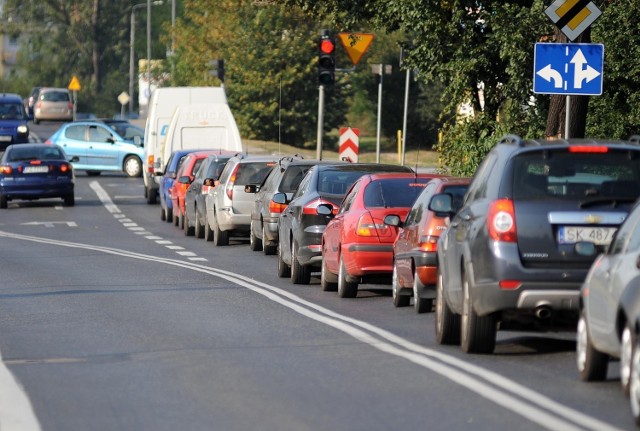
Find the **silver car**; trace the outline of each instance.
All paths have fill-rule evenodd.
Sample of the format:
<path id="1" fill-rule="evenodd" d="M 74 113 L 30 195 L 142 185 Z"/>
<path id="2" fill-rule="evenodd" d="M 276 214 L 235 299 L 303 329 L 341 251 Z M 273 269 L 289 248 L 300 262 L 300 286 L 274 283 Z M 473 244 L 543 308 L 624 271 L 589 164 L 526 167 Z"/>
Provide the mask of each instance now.
<path id="1" fill-rule="evenodd" d="M 221 174 L 220 179 L 215 181 L 215 188 L 205 196 L 206 214 L 207 222 L 213 232 L 213 243 L 217 246 L 223 246 L 228 244 L 230 236 L 249 236 L 251 213 L 253 206 L 255 194 L 252 190 L 246 191 L 244 186 L 261 184 L 269 172 L 280 158 L 276 156 L 256 156 L 236 155 L 229 160 Z"/>
<path id="2" fill-rule="evenodd" d="M 34 124 L 38 124 L 42 120 L 46 120 L 69 121 L 73 120 L 73 104 L 69 90 L 65 88 L 52 88 L 46 87 L 39 90 L 38 97 L 33 107 L 33 120 Z"/>

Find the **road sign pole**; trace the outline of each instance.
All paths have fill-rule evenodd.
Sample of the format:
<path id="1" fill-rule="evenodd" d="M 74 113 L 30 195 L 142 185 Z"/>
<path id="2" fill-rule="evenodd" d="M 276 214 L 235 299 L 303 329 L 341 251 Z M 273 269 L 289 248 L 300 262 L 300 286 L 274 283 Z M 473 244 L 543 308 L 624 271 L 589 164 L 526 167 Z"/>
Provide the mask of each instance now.
<path id="1" fill-rule="evenodd" d="M 318 114 L 317 142 L 317 151 L 316 160 L 322 160 L 323 133 L 324 107 L 324 86 L 320 84 L 319 89 Z"/>
<path id="2" fill-rule="evenodd" d="M 380 163 L 380 150 L 381 128 L 381 119 L 382 111 L 381 113 L 382 99 L 382 93 L 383 77 L 384 73 L 382 64 L 379 64 L 380 70 L 378 89 L 378 105 L 377 114 L 376 149 L 376 163 Z"/>
<path id="3" fill-rule="evenodd" d="M 566 99 L 566 105 L 565 110 L 566 108 L 565 117 L 565 139 L 569 139 L 570 137 L 570 120 L 571 100 L 571 96 L 567 94 Z"/>

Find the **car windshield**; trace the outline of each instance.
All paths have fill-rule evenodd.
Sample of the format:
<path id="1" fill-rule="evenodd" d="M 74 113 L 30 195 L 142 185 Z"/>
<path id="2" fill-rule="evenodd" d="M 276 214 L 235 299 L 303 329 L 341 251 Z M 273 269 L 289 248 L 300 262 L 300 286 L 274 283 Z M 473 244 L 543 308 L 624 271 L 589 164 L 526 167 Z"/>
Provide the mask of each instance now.
<path id="1" fill-rule="evenodd" d="M 22 107 L 19 103 L 2 103 L 0 106 L 0 119 L 6 119 L 21 120 L 25 118 L 24 113 Z"/>
<path id="2" fill-rule="evenodd" d="M 366 208 L 381 207 L 387 208 L 390 207 L 411 207 L 426 185 L 431 180 L 428 178 L 398 178 L 394 179 L 375 180 L 368 184 L 364 192 L 364 204 Z"/>
<path id="3" fill-rule="evenodd" d="M 64 155 L 60 149 L 54 146 L 41 147 L 16 147 L 12 148 L 7 158 L 9 162 L 14 162 L 30 160 L 57 160 L 64 159 Z"/>
<path id="4" fill-rule="evenodd" d="M 517 157 L 514 162 L 513 189 L 514 199 L 525 199 L 570 198 L 581 199 L 589 197 L 598 198 L 621 198 L 636 199 L 640 194 L 640 158 L 630 158 L 627 150 L 614 150 L 610 149 L 605 153 L 573 153 L 565 151 L 559 151 L 547 152 L 539 151 L 523 154 Z"/>

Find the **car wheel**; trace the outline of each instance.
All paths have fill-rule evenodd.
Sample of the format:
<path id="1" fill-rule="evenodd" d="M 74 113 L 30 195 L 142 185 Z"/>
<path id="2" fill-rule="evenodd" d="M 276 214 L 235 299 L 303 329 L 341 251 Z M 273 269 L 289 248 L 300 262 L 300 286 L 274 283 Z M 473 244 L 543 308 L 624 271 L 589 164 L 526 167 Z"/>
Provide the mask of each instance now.
<path id="1" fill-rule="evenodd" d="M 99 176 L 101 173 L 101 171 L 89 170 L 90 171 L 86 171 L 87 176 Z"/>
<path id="2" fill-rule="evenodd" d="M 65 206 L 70 207 L 75 205 L 75 200 L 74 193 L 71 193 L 63 197 L 63 201 Z"/>
<path id="3" fill-rule="evenodd" d="M 255 236 L 254 225 L 254 221 L 251 221 L 250 226 L 250 250 L 253 251 L 261 251 L 262 247 L 262 241 Z"/>
<path id="4" fill-rule="evenodd" d="M 178 227 L 180 230 L 184 230 L 185 222 L 185 215 L 181 213 L 178 219 Z"/>
<path id="5" fill-rule="evenodd" d="M 173 221 L 173 210 L 167 206 L 164 211 L 165 211 L 165 221 L 169 223 L 172 223 Z"/>
<path id="6" fill-rule="evenodd" d="M 166 208 L 163 208 L 161 205 L 160 210 L 160 215 L 161 221 L 166 221 Z"/>
<path id="7" fill-rule="evenodd" d="M 338 286 L 338 293 L 339 297 L 344 298 L 354 298 L 357 296 L 358 288 L 358 283 L 348 281 L 347 274 L 342 255 L 341 254 L 339 263 Z"/>
<path id="8" fill-rule="evenodd" d="M 632 356 L 630 380 L 630 405 L 632 414 L 637 425 L 640 425 L 640 346 L 636 343 L 633 350 Z"/>
<path id="9" fill-rule="evenodd" d="M 157 197 L 158 193 L 153 189 L 145 188 L 145 198 L 147 199 L 147 203 L 150 204 L 156 204 L 157 202 Z"/>
<path id="10" fill-rule="evenodd" d="M 290 277 L 291 273 L 291 267 L 283 260 L 282 255 L 282 248 L 280 247 L 278 248 L 277 261 L 277 275 L 281 278 Z"/>
<path id="11" fill-rule="evenodd" d="M 320 283 L 323 291 L 337 291 L 337 276 L 331 272 L 327 269 L 325 259 L 323 258 L 321 266 L 321 278 Z"/>
<path id="12" fill-rule="evenodd" d="M 291 279 L 292 283 L 297 284 L 310 284 L 310 274 L 311 276 L 310 266 L 304 266 L 299 263 L 297 253 L 298 255 L 298 247 L 296 243 L 293 243 L 291 253 Z"/>
<path id="13" fill-rule="evenodd" d="M 174 226 L 180 226 L 180 215 L 174 211 L 173 212 L 173 222 Z"/>
<path id="14" fill-rule="evenodd" d="M 456 345 L 460 344 L 460 316 L 454 313 L 449 307 L 444 297 L 444 291 L 443 278 L 439 270 L 438 272 L 436 290 L 435 313 L 435 323 L 436 341 L 442 345 Z"/>
<path id="15" fill-rule="evenodd" d="M 214 212 L 214 225 L 212 226 L 213 234 L 213 242 L 214 246 L 224 246 L 228 245 L 228 231 L 222 231 L 219 226 Z"/>
<path id="16" fill-rule="evenodd" d="M 0 194 L 0 209 L 7 209 L 8 207 L 8 199 L 6 195 Z"/>
<path id="17" fill-rule="evenodd" d="M 461 342 L 462 350 L 466 353 L 475 353 L 488 354 L 493 352 L 495 348 L 497 327 L 495 319 L 492 315 L 484 316 L 478 316 L 473 307 L 471 299 L 470 288 L 467 274 L 463 271 L 462 275 L 463 291 L 463 312 L 461 320 Z"/>
<path id="18" fill-rule="evenodd" d="M 407 307 L 410 303 L 410 297 L 406 295 L 402 295 L 400 291 L 399 280 L 398 280 L 396 263 L 394 262 L 393 268 L 392 279 L 392 291 L 393 305 L 396 307 Z"/>
<path id="19" fill-rule="evenodd" d="M 586 381 L 603 381 L 606 377 L 608 365 L 608 355 L 596 350 L 591 341 L 588 331 L 588 325 L 584 310 L 580 316 L 577 327 L 576 356 L 576 361 L 581 380 Z"/>
<path id="20" fill-rule="evenodd" d="M 210 226 L 208 220 L 208 218 L 205 214 L 204 233 L 204 239 L 207 243 L 213 240 L 213 232 Z"/>
<path id="21" fill-rule="evenodd" d="M 273 255 L 277 253 L 277 245 L 275 244 L 267 244 L 266 239 L 267 238 L 266 233 L 266 229 L 263 223 L 262 232 L 262 245 L 263 253 L 266 255 Z"/>
<path id="22" fill-rule="evenodd" d="M 620 378 L 623 390 L 625 395 L 629 395 L 630 387 L 630 382 L 633 354 L 633 339 L 632 330 L 627 323 L 622 335 L 620 359 Z"/>
<path id="23" fill-rule="evenodd" d="M 413 276 L 413 286 L 414 308 L 416 313 L 420 314 L 432 311 L 433 309 L 433 299 L 423 298 L 419 295 L 422 288 L 417 270 L 415 268 Z"/>
<path id="24" fill-rule="evenodd" d="M 190 220 L 188 217 L 188 213 L 185 207 L 185 211 L 183 219 L 183 226 L 185 236 L 194 236 L 194 228 L 191 224 Z"/>
<path id="25" fill-rule="evenodd" d="M 195 224 L 194 231 L 194 236 L 199 239 L 205 238 L 204 237 L 204 226 L 201 224 L 200 219 L 198 216 L 197 210 L 196 208 L 195 215 L 195 219 L 194 226 Z"/>
<path id="26" fill-rule="evenodd" d="M 134 156 L 127 156 L 124 161 L 124 171 L 128 177 L 140 177 L 142 174 L 142 162 L 138 157 Z"/>

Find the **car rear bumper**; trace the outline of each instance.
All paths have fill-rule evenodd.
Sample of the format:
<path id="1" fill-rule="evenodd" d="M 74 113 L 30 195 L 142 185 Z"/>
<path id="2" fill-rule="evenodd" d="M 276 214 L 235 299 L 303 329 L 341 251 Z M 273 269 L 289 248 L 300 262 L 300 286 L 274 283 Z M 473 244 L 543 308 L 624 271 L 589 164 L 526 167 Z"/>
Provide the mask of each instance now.
<path id="1" fill-rule="evenodd" d="M 374 274 L 391 274 L 393 271 L 393 246 L 390 244 L 350 244 L 347 248 L 343 255 L 348 275 L 355 277 L 362 277 Z"/>
<path id="2" fill-rule="evenodd" d="M 74 184 L 72 179 L 59 179 L 61 180 L 27 184 L 9 183 L 8 185 L 6 181 L 0 182 L 0 192 L 9 199 L 34 199 L 54 197 L 63 197 L 74 192 Z"/>
<path id="3" fill-rule="evenodd" d="M 248 233 L 250 229 L 251 215 L 249 214 L 242 214 L 234 213 L 232 208 L 226 207 L 219 209 L 216 214 L 218 225 L 222 231 L 229 231 L 244 232 Z"/>

